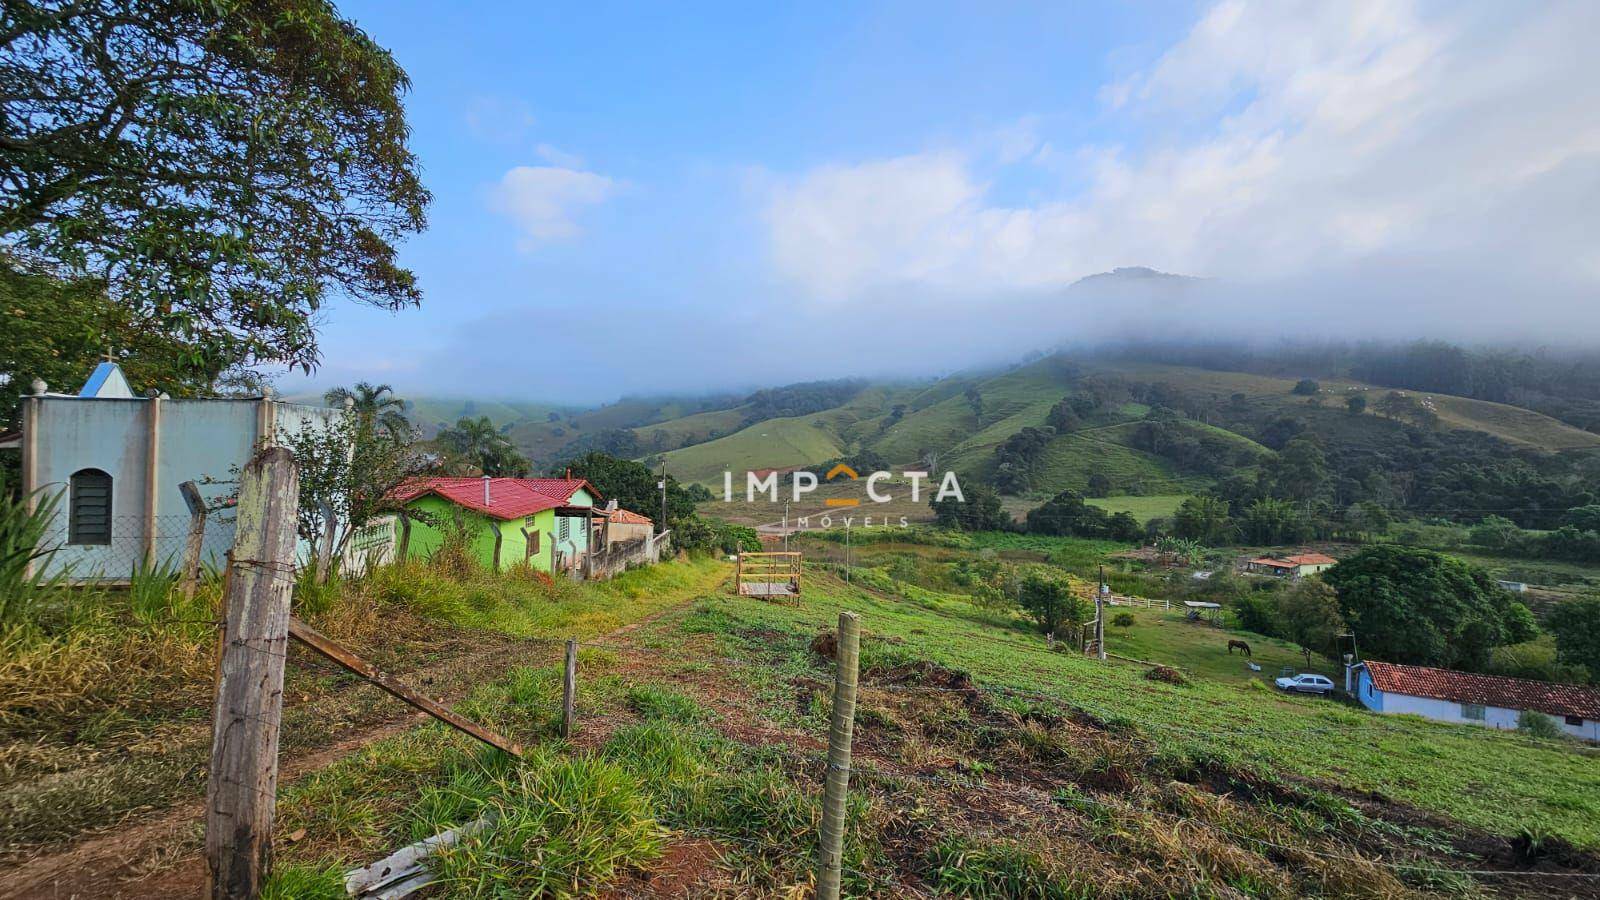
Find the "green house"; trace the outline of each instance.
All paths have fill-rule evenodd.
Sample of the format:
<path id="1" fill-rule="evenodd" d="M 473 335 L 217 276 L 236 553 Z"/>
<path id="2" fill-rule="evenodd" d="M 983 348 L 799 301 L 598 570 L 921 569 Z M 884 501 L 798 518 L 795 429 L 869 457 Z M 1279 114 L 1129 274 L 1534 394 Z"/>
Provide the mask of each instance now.
<path id="1" fill-rule="evenodd" d="M 571 573 L 580 571 L 603 516 L 594 508 L 600 494 L 583 479 L 547 478 L 428 478 L 411 481 L 395 492 L 402 505 L 400 544 L 406 557 L 428 558 L 445 542 L 447 533 L 458 528 L 466 532 L 469 550 L 484 566 L 501 570 L 524 561 L 539 571 Z"/>

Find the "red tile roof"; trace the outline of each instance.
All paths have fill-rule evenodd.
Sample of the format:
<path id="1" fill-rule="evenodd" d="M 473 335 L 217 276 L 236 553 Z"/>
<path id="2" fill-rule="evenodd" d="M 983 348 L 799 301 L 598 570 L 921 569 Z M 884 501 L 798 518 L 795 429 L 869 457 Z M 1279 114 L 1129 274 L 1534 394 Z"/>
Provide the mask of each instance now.
<path id="1" fill-rule="evenodd" d="M 529 478 L 519 480 L 526 484 L 534 490 L 553 496 L 565 501 L 571 498 L 580 488 L 586 489 L 593 498 L 600 499 L 602 495 L 586 480 L 577 478 Z"/>
<path id="2" fill-rule="evenodd" d="M 1262 557 L 1251 560 L 1252 564 L 1284 568 L 1296 567 L 1306 565 L 1332 565 L 1337 563 L 1337 559 L 1318 553 L 1306 553 L 1282 557 Z"/>
<path id="3" fill-rule="evenodd" d="M 484 479 L 480 477 L 436 477 L 415 479 L 396 489 L 392 495 L 397 501 L 404 503 L 428 494 L 434 494 L 466 508 L 504 520 L 518 518 L 565 505 L 566 498 L 537 490 L 529 483 L 535 479 L 493 478 L 488 480 L 490 503 L 484 504 Z"/>
<path id="4" fill-rule="evenodd" d="M 1364 663 L 1376 687 L 1382 691 L 1463 703 L 1470 703 L 1518 710 L 1529 709 L 1552 715 L 1600 719 L 1600 688 L 1487 675 L 1434 668 L 1368 661 Z"/>
<path id="5" fill-rule="evenodd" d="M 649 518 L 626 509 L 619 508 L 606 514 L 612 522 L 624 524 L 650 525 L 654 522 Z"/>

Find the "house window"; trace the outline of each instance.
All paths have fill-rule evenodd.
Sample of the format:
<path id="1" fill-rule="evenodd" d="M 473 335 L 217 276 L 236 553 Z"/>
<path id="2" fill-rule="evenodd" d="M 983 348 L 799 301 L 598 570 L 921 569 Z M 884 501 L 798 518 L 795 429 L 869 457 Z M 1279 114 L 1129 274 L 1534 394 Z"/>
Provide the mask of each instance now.
<path id="1" fill-rule="evenodd" d="M 526 541 L 526 555 L 529 559 L 539 552 L 541 537 L 541 532 L 530 527 L 524 530 Z"/>
<path id="2" fill-rule="evenodd" d="M 1484 721 L 1486 718 L 1486 706 L 1479 704 L 1462 703 L 1461 706 L 1461 715 L 1463 719 L 1475 721 Z"/>
<path id="3" fill-rule="evenodd" d="M 83 469 L 73 474 L 69 479 L 68 543 L 75 545 L 109 545 L 111 541 L 112 478 L 108 473 L 97 469 Z"/>
<path id="4" fill-rule="evenodd" d="M 570 540 L 570 519 L 563 517 L 558 520 L 558 539 L 564 542 Z"/>
<path id="5" fill-rule="evenodd" d="M 1584 719 L 1580 716 L 1575 716 L 1569 715 L 1564 717 L 1565 724 L 1569 726 L 1574 726 L 1581 727 L 1584 723 Z"/>

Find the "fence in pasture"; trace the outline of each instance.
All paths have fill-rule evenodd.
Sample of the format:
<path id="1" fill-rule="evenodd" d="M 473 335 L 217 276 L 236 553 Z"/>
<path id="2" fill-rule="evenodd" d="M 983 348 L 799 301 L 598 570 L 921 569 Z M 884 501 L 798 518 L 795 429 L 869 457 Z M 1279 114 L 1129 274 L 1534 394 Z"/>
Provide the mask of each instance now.
<path id="1" fill-rule="evenodd" d="M 1149 608 L 1171 609 L 1170 600 L 1137 597 L 1133 596 L 1109 594 L 1106 603 L 1113 606 L 1129 606 Z"/>

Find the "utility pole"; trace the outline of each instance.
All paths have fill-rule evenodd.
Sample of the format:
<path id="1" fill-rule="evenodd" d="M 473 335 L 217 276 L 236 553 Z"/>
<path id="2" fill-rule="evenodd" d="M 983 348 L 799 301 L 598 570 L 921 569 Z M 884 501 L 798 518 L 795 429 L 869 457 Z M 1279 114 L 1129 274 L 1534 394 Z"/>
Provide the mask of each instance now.
<path id="1" fill-rule="evenodd" d="M 789 502 L 785 500 L 783 508 L 783 514 L 782 525 L 784 552 L 789 552 L 789 532 L 787 526 L 787 521 Z"/>
<path id="2" fill-rule="evenodd" d="M 661 500 L 660 519 L 657 524 L 657 534 L 663 533 L 666 529 L 667 519 L 667 482 L 665 470 L 665 461 L 663 457 L 660 467 L 660 476 L 658 484 L 661 494 Z"/>
<path id="3" fill-rule="evenodd" d="M 853 557 L 851 543 L 851 532 L 849 519 L 847 517 L 846 522 L 846 551 L 845 576 L 847 583 L 851 582 L 851 566 Z"/>
<path id="4" fill-rule="evenodd" d="M 1104 640 L 1104 602 L 1109 592 L 1109 588 L 1105 581 L 1104 566 L 1099 566 L 1100 578 L 1099 588 L 1096 594 L 1096 614 L 1095 637 L 1098 658 L 1103 662 L 1108 658 Z"/>

